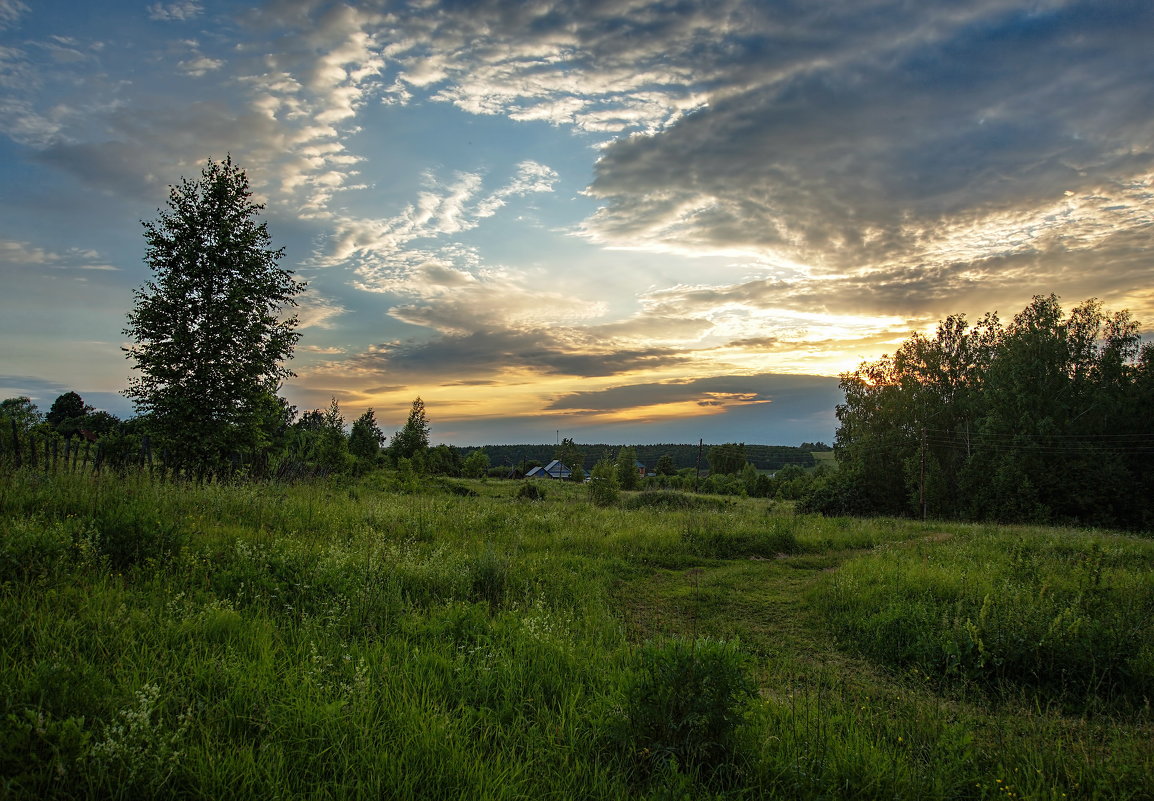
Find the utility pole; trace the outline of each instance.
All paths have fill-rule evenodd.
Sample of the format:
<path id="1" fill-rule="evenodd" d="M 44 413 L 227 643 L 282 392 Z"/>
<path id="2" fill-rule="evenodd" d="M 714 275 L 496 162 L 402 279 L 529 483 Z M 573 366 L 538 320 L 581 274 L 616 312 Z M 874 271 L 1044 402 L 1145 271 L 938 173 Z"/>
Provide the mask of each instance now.
<path id="1" fill-rule="evenodd" d="M 925 490 L 926 451 L 926 431 L 923 426 L 921 433 L 919 453 L 920 457 L 920 468 L 919 497 L 923 521 L 927 519 L 927 510 Z"/>

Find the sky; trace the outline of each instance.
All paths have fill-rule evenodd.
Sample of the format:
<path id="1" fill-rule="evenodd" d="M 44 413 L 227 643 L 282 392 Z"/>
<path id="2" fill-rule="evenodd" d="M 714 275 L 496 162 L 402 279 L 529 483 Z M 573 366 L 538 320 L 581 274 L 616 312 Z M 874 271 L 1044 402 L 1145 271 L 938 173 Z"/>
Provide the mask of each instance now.
<path id="1" fill-rule="evenodd" d="M 129 416 L 124 326 L 134 290 L 149 279 L 141 221 L 155 219 L 170 186 L 229 154 L 249 175 L 283 266 L 309 282 L 298 311 L 301 337 L 282 393 L 302 411 L 338 401 L 349 422 L 370 406 L 386 433 L 400 428 L 415 396 L 425 400 L 434 442 L 469 444 L 535 442 L 739 442 L 781 444 L 834 440 L 839 373 L 878 358 L 950 314 L 1014 316 L 1034 295 L 1056 293 L 1067 309 L 1090 297 L 1154 322 L 1154 57 L 1154 2 L 1046 0 L 425 0 L 378 2 L 175 0 L 0 0 L 0 397 L 29 395 L 46 411 L 59 393 L 76 390 L 93 406 Z"/>

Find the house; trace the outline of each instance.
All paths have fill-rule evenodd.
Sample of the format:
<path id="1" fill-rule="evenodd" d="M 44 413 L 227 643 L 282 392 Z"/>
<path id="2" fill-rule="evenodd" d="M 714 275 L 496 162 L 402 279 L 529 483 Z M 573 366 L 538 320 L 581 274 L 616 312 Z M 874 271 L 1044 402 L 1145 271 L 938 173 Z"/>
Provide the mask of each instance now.
<path id="1" fill-rule="evenodd" d="M 543 467 L 536 467 L 526 473 L 526 478 L 545 478 L 566 480 L 570 478 L 571 474 L 571 469 L 558 460 L 554 459 L 547 465 Z"/>
<path id="2" fill-rule="evenodd" d="M 647 469 L 645 465 L 640 460 L 635 460 L 635 467 L 640 477 L 647 477 Z"/>

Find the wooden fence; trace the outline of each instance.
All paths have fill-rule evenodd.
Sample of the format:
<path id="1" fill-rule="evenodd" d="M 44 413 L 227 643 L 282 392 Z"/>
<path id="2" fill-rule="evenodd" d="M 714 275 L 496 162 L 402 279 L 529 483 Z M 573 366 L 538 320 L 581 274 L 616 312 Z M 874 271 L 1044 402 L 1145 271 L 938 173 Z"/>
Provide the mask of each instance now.
<path id="1" fill-rule="evenodd" d="M 163 447 L 155 454 L 148 434 L 138 437 L 116 436 L 89 439 L 82 435 L 66 438 L 51 430 L 37 429 L 21 431 L 13 420 L 10 431 L 0 434 L 0 467 L 7 469 L 27 468 L 52 473 L 98 474 L 110 470 L 121 472 L 131 468 L 146 469 L 153 477 L 201 481 L 246 478 L 269 479 L 292 482 L 326 477 L 331 471 L 306 460 L 285 455 L 272 459 L 268 453 L 250 454 L 235 452 L 223 454 L 215 468 L 199 464 Z"/>

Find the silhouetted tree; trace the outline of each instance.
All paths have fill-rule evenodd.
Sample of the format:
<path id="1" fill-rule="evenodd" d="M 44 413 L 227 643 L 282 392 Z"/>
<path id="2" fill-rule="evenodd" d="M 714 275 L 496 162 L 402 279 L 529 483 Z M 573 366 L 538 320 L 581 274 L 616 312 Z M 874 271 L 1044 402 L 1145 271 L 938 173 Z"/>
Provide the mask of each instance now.
<path id="1" fill-rule="evenodd" d="M 19 431 L 26 431 L 39 424 L 42 420 L 38 407 L 26 396 L 19 396 L 0 401 L 0 419 L 3 423 L 6 432 L 14 422 Z"/>
<path id="2" fill-rule="evenodd" d="M 736 474 L 742 470 L 746 463 L 745 447 L 744 443 L 729 443 L 710 447 L 707 457 L 711 474 L 723 475 Z"/>
<path id="3" fill-rule="evenodd" d="M 376 421 L 373 409 L 369 408 L 353 423 L 349 438 L 349 450 L 352 455 L 361 462 L 367 465 L 375 463 L 382 445 L 386 438 Z"/>
<path id="4" fill-rule="evenodd" d="M 154 277 L 134 292 L 134 306 L 127 316 L 125 332 L 136 344 L 124 349 L 141 375 L 132 378 L 125 393 L 140 412 L 148 414 L 152 428 L 175 446 L 181 457 L 207 466 L 235 448 L 238 434 L 256 427 L 269 395 L 274 394 L 281 380 L 293 374 L 282 363 L 291 357 L 297 339 L 296 318 L 283 314 L 305 286 L 279 265 L 284 249 L 272 249 L 266 224 L 255 219 L 264 206 L 253 202 L 247 175 L 228 158 L 221 164 L 210 160 L 197 181 L 185 180 L 169 189 L 168 210 L 160 210 L 157 220 L 145 223 L 146 258 Z"/>
<path id="5" fill-rule="evenodd" d="M 390 455 L 394 460 L 405 459 L 411 460 L 418 455 L 422 456 L 429 446 L 429 435 L 431 427 L 428 421 L 423 400 L 418 396 L 413 402 L 406 422 L 402 429 L 396 432 L 389 448 Z"/>

